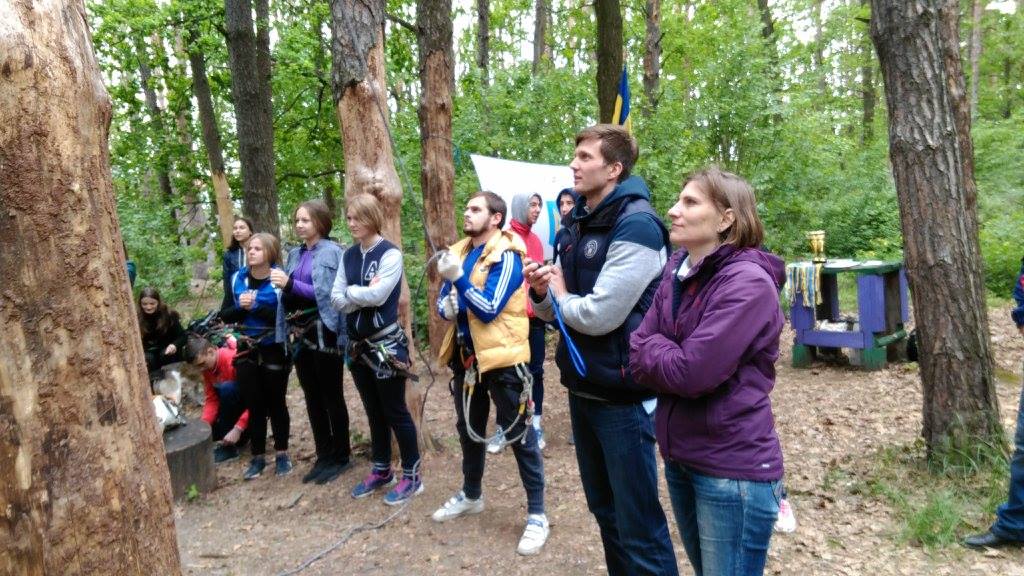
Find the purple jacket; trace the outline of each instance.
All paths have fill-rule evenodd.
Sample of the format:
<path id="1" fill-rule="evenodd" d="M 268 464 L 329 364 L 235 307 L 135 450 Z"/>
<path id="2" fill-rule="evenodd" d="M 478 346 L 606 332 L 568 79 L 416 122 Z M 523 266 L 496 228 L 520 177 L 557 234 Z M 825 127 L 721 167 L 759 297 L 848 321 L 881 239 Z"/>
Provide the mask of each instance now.
<path id="1" fill-rule="evenodd" d="M 785 280 L 783 260 L 774 255 L 758 249 L 738 249 L 726 243 L 706 257 L 680 281 L 676 275 L 687 251 L 681 249 L 670 259 L 649 311 L 630 339 L 630 365 L 635 382 L 659 392 L 656 416 L 657 440 L 662 457 L 690 467 L 701 473 L 722 478 L 759 481 L 781 480 L 784 462 L 768 395 L 773 390 L 780 335 L 784 320 L 779 304 L 778 292 Z"/>

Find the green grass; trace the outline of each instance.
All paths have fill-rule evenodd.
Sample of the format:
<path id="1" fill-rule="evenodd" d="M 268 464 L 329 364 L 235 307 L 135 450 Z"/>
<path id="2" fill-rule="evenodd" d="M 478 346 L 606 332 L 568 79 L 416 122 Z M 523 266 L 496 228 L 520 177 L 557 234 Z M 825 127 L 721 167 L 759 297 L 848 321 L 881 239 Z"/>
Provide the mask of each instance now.
<path id="1" fill-rule="evenodd" d="M 926 457 L 924 444 L 921 440 L 910 446 L 884 448 L 876 454 L 866 480 L 856 486 L 854 491 L 885 500 L 896 510 L 899 525 L 896 536 L 899 540 L 929 549 L 935 549 L 956 545 L 965 534 L 984 530 L 990 524 L 996 506 L 1005 500 L 1009 473 L 1007 457 L 1003 447 L 983 446 L 970 454 L 960 451 L 951 451 L 944 457 L 934 457 L 930 462 Z"/>

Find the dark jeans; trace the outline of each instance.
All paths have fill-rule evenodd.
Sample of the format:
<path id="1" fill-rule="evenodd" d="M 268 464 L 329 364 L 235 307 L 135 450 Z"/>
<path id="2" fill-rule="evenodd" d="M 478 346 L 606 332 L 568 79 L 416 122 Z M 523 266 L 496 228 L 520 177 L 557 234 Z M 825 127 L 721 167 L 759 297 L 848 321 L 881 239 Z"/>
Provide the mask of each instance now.
<path id="1" fill-rule="evenodd" d="M 517 437 L 526 425 L 525 443 L 518 441 L 511 445 L 518 467 L 520 477 L 527 495 L 528 514 L 544 514 L 544 484 L 543 461 L 537 442 L 536 431 L 521 419 L 517 425 L 510 429 L 518 414 L 519 399 L 523 386 L 513 367 L 492 370 L 483 374 L 470 399 L 469 406 L 469 424 L 477 434 L 484 436 L 490 408 L 490 397 L 495 405 L 497 422 L 505 431 L 507 438 Z M 453 367 L 454 381 L 451 389 L 457 413 L 457 423 L 463 459 L 462 468 L 464 479 L 463 489 L 467 497 L 473 499 L 480 498 L 482 491 L 482 480 L 485 463 L 485 445 L 472 440 L 467 433 L 467 421 L 463 409 L 463 368 L 456 363 Z"/>
<path id="2" fill-rule="evenodd" d="M 290 367 L 287 356 L 279 343 L 256 348 L 235 359 L 236 381 L 241 389 L 249 412 L 249 430 L 252 456 L 264 455 L 266 448 L 267 419 L 269 417 L 274 439 L 274 449 L 281 451 L 287 450 L 290 432 L 290 419 L 286 399 L 287 384 Z"/>
<path id="3" fill-rule="evenodd" d="M 213 441 L 220 441 L 233 428 L 246 408 L 240 387 L 236 382 L 228 381 L 213 386 L 219 399 L 219 408 L 211 428 Z M 244 444 L 248 436 L 248 430 L 242 432 L 238 444 Z"/>
<path id="4" fill-rule="evenodd" d="M 1011 540 L 1024 541 L 1024 388 L 1022 388 L 1019 404 L 1014 442 L 1015 448 L 1010 461 L 1010 476 L 1008 496 L 1007 501 L 998 507 L 995 521 L 991 528 L 992 533 L 1002 538 Z"/>
<path id="5" fill-rule="evenodd" d="M 542 411 L 544 395 L 544 375 L 545 345 L 546 323 L 536 318 L 530 318 L 529 343 L 531 357 L 529 365 L 529 370 L 533 377 L 532 395 L 535 406 L 535 415 L 542 415 Z"/>
<path id="6" fill-rule="evenodd" d="M 641 404 L 614 404 L 585 398 L 569 393 L 569 407 L 581 480 L 590 512 L 594 515 L 600 529 L 608 572 L 611 576 L 649 574 L 676 576 L 678 571 L 665 515 L 658 499 L 657 470 L 653 420 Z"/>
<path id="7" fill-rule="evenodd" d="M 683 465 L 668 460 L 665 464 L 665 473 L 669 492 L 684 548 L 697 576 L 759 576 L 763 574 L 769 546 L 781 499 L 781 481 L 763 482 L 726 479 L 703 475 Z"/>
<path id="8" fill-rule="evenodd" d="M 350 370 L 366 411 L 370 428 L 373 463 L 390 468 L 391 458 L 391 438 L 393 433 L 398 443 L 404 475 L 411 476 L 417 473 L 420 457 L 418 449 L 416 429 L 405 400 L 405 378 L 400 376 L 382 379 L 376 379 L 374 370 L 368 367 L 360 360 L 350 363 Z"/>
<path id="9" fill-rule="evenodd" d="M 307 411 L 314 439 L 317 460 L 329 460 L 341 463 L 347 463 L 351 455 L 349 431 L 349 415 L 343 395 L 343 357 L 339 354 L 318 351 L 303 347 L 295 357 L 296 372 L 304 394 Z"/>

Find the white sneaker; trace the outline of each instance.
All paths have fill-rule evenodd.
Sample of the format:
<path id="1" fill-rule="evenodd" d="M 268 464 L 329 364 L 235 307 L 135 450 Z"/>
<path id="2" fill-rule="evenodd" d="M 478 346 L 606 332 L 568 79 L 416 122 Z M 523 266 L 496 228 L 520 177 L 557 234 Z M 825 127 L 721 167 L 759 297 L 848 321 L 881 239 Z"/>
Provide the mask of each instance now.
<path id="1" fill-rule="evenodd" d="M 501 427 L 498 426 L 495 435 L 490 442 L 488 442 L 486 449 L 489 454 L 496 454 L 502 451 L 505 446 L 505 434 Z"/>
<path id="2" fill-rule="evenodd" d="M 796 519 L 792 508 L 787 499 L 783 498 L 780 502 L 778 515 L 774 527 L 774 531 L 782 533 L 793 533 L 796 529 Z"/>
<path id="3" fill-rule="evenodd" d="M 517 548 L 517 553 L 525 556 L 534 555 L 538 553 L 544 545 L 550 533 L 549 523 L 545 515 L 531 514 L 528 517 L 525 529 Z"/>
<path id="4" fill-rule="evenodd" d="M 437 522 L 444 522 L 463 515 L 477 514 L 483 511 L 484 507 L 484 502 L 482 496 L 477 499 L 470 499 L 466 497 L 464 492 L 460 491 L 433 513 L 432 519 Z"/>
<path id="5" fill-rule="evenodd" d="M 546 442 L 543 429 L 539 428 L 535 428 L 537 439 L 538 448 L 543 451 L 546 447 Z"/>

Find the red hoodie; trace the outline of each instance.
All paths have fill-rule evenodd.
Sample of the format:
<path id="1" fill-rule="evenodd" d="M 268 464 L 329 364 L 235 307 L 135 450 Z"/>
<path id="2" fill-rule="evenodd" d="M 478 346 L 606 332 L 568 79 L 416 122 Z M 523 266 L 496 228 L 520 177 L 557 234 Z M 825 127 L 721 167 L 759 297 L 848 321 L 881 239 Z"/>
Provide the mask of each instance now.
<path id="1" fill-rule="evenodd" d="M 514 219 L 510 219 L 510 229 L 522 238 L 527 248 L 527 255 L 532 261 L 543 263 L 544 259 L 544 252 L 543 245 L 537 235 L 531 232 L 531 228 Z M 530 318 L 534 317 L 533 308 L 529 298 L 527 298 L 527 311 Z M 529 288 L 524 279 L 524 290 Z"/>
<path id="2" fill-rule="evenodd" d="M 219 411 L 220 400 L 214 385 L 220 383 L 235 380 L 235 369 L 233 365 L 233 360 L 237 351 L 231 346 L 218 348 L 216 366 L 211 370 L 203 370 L 203 376 L 205 387 L 205 401 L 201 418 L 208 424 L 212 425 Z M 249 414 L 246 409 L 235 424 L 240 430 L 246 430 L 248 422 Z"/>

